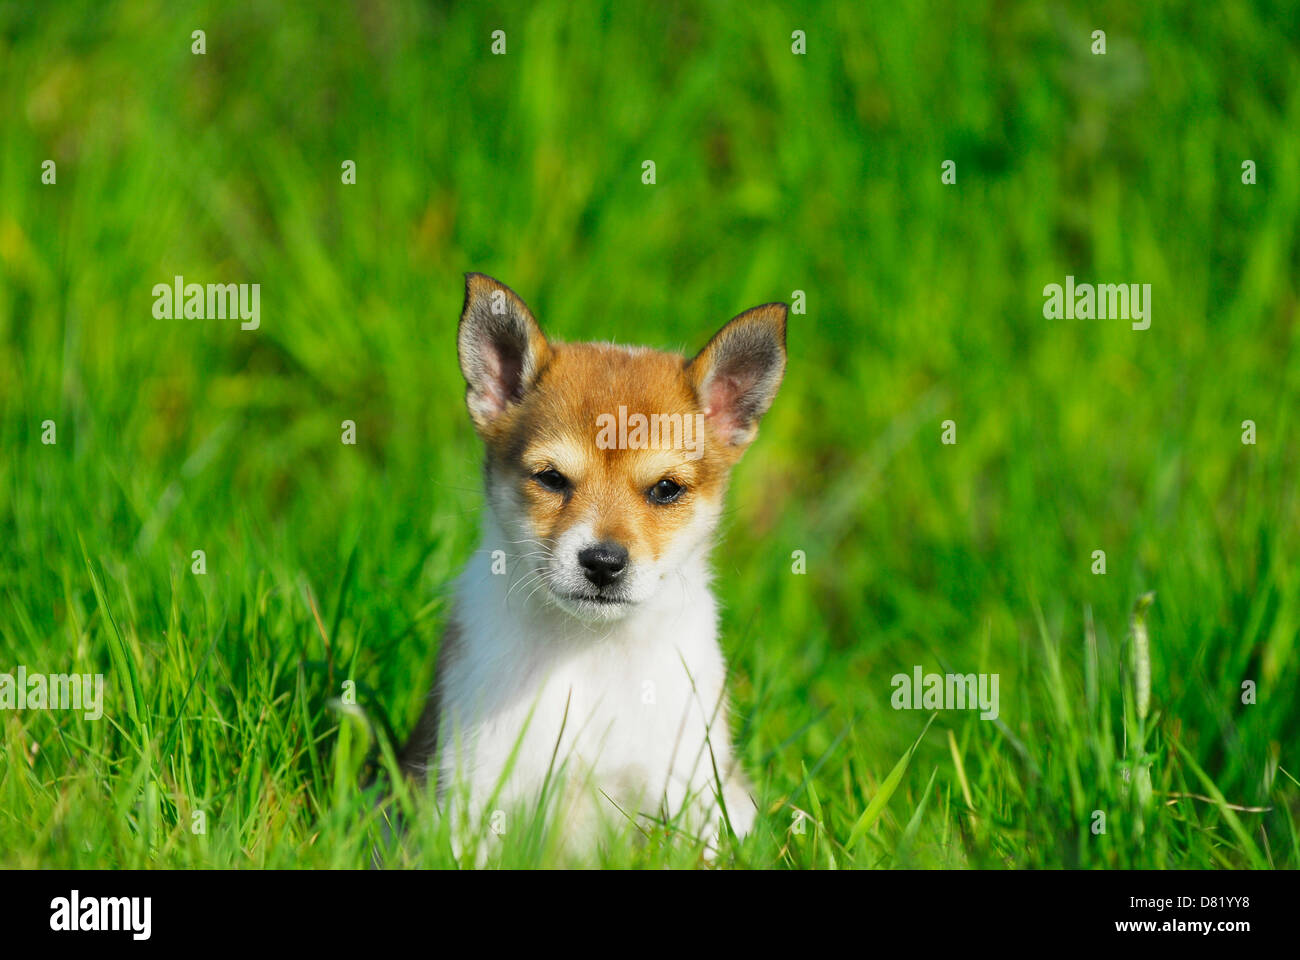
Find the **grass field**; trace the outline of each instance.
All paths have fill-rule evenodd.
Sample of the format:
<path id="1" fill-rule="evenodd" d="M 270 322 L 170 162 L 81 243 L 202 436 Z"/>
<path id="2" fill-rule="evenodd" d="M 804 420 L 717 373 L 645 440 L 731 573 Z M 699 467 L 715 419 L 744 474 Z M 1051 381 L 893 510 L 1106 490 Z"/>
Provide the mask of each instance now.
<path id="1" fill-rule="evenodd" d="M 104 715 L 0 709 L 0 867 L 360 867 L 383 841 L 373 775 L 414 722 L 430 679 L 452 579 L 474 545 L 480 506 L 480 446 L 466 417 L 453 337 L 467 269 L 492 273 L 521 293 L 551 335 L 692 350 L 742 308 L 803 293 L 807 311 L 790 317 L 788 377 L 734 481 L 716 563 L 740 752 L 760 794 L 757 831 L 718 862 L 743 867 L 1300 867 L 1300 322 L 1300 61 L 1293 4 L 568 4 L 80 2 L 0 3 L 0 671 L 104 674 Z M 999 675 L 1000 717 L 891 708 L 892 676 L 922 669 Z M 154 319 L 152 287 L 179 274 L 188 282 L 261 284 L 261 328 L 244 331 L 237 320 Z M 1121 320 L 1044 319 L 1044 285 L 1078 282 L 1152 284 L 1150 329 Z M 444 829 L 417 800 L 400 798 L 415 827 L 389 864 L 453 866 Z M 605 865 L 700 865 L 699 844 L 654 838 L 609 846 Z M 1132 611 L 1149 591 L 1149 709 L 1140 711 Z M 521 830 L 506 865 L 551 863 L 541 835 Z M 1106 30 L 1106 55 L 1090 53 L 1092 30 Z M 355 421 L 357 444 L 340 443 L 342 421 Z"/>

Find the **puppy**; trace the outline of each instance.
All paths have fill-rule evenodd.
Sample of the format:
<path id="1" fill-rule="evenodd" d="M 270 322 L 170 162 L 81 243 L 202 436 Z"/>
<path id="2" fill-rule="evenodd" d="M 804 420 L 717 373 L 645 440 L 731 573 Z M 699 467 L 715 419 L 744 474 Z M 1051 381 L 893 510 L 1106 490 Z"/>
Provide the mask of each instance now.
<path id="1" fill-rule="evenodd" d="M 712 854 L 726 827 L 743 837 L 753 824 L 756 801 L 732 750 L 709 559 L 730 471 L 752 440 L 784 377 L 787 306 L 778 302 L 756 307 L 730 320 L 693 359 L 648 348 L 548 341 L 525 303 L 508 287 L 482 274 L 468 274 L 457 348 L 471 421 L 485 444 L 486 500 L 480 547 L 459 579 L 425 712 L 401 756 L 407 773 L 434 780 L 461 851 L 477 836 L 508 843 L 510 809 L 545 809 L 561 835 L 559 847 L 576 855 L 593 848 L 604 827 L 632 821 L 644 829 L 663 821 L 704 840 Z"/>

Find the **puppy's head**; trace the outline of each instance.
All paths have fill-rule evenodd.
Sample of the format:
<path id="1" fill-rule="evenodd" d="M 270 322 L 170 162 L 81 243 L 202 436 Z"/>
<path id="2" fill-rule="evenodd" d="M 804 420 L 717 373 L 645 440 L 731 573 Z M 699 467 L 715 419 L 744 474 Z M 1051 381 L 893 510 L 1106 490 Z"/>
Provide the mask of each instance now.
<path id="1" fill-rule="evenodd" d="M 694 358 L 649 349 L 596 343 L 566 344 L 548 341 L 526 305 L 508 288 L 485 275 L 469 273 L 457 347 L 471 419 L 485 443 L 488 501 L 509 542 L 510 575 L 524 596 L 538 595 L 581 621 L 620 619 L 681 575 L 684 567 L 708 547 L 720 510 L 729 471 L 756 435 L 758 422 L 771 403 L 784 374 L 786 305 L 768 303 L 731 319 Z"/>

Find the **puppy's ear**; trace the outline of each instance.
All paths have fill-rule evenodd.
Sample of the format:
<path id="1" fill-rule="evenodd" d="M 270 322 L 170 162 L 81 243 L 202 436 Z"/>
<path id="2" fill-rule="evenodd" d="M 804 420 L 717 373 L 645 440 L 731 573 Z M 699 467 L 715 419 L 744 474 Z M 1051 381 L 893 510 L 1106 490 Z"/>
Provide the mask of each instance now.
<path id="1" fill-rule="evenodd" d="M 786 360 L 785 334 L 788 308 L 785 303 L 772 303 L 753 308 L 737 316 L 721 329 L 688 365 L 687 370 L 707 418 L 716 436 L 738 453 L 754 439 L 759 421 L 771 404 L 783 377 Z"/>
<path id="2" fill-rule="evenodd" d="M 481 431 L 486 429 L 513 404 L 519 402 L 536 377 L 545 361 L 549 347 L 545 338 L 529 309 L 515 293 L 499 281 L 478 273 L 468 273 L 466 277 L 466 295 L 458 330 L 458 352 L 460 367 L 467 383 L 467 405 L 474 424 Z"/>

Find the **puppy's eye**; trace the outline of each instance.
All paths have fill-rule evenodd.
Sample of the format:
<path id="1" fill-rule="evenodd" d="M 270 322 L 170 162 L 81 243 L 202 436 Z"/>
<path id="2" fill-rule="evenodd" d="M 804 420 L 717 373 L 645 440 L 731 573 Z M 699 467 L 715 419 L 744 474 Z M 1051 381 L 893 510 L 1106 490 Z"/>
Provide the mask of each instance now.
<path id="1" fill-rule="evenodd" d="M 672 503 L 680 497 L 685 490 L 683 486 L 670 479 L 665 478 L 656 483 L 648 492 L 648 496 L 654 503 L 665 504 Z"/>
<path id="2" fill-rule="evenodd" d="M 533 475 L 532 479 L 546 489 L 558 493 L 565 493 L 569 488 L 569 482 L 566 477 L 553 468 L 548 468 Z"/>

